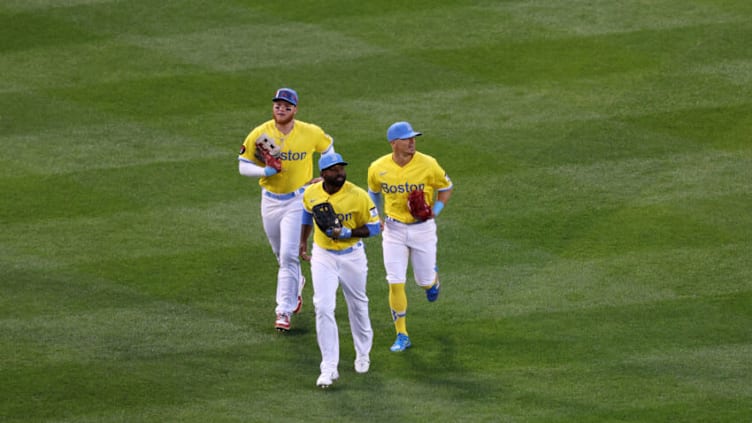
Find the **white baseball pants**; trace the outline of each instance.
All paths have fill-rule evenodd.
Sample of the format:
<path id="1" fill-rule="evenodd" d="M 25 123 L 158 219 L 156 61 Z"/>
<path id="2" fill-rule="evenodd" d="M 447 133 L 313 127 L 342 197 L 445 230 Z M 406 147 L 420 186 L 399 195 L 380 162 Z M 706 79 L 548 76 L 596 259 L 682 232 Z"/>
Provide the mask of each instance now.
<path id="1" fill-rule="evenodd" d="M 366 291 L 367 273 L 367 260 L 362 240 L 348 252 L 343 253 L 326 250 L 314 244 L 312 252 L 311 271 L 314 292 L 313 303 L 315 308 L 317 339 L 322 356 L 321 367 L 322 372 L 337 370 L 339 361 L 339 346 L 338 327 L 335 316 L 337 286 L 342 286 L 342 291 L 347 304 L 348 314 L 356 356 L 367 356 L 372 348 L 373 336 L 368 307 L 369 302 Z"/>
<path id="2" fill-rule="evenodd" d="M 262 190 L 261 213 L 264 230 L 279 265 L 277 280 L 276 300 L 277 304 L 275 313 L 292 313 L 296 309 L 302 275 L 299 256 L 300 228 L 303 209 L 301 199 L 302 189 L 290 194 L 278 195 Z"/>
<path id="3" fill-rule="evenodd" d="M 386 278 L 389 283 L 406 283 L 408 260 L 412 263 L 413 272 L 416 284 L 423 287 L 430 287 L 436 279 L 437 267 L 436 261 L 437 249 L 437 230 L 435 220 L 431 219 L 417 224 L 405 224 L 386 218 L 382 237 L 382 244 L 384 264 L 386 272 Z"/>

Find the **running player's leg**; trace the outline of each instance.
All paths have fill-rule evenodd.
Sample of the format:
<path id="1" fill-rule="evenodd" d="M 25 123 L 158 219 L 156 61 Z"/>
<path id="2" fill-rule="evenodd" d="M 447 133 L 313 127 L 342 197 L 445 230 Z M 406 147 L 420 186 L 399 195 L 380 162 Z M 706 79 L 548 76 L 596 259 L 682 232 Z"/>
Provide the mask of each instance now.
<path id="1" fill-rule="evenodd" d="M 369 361 L 369 356 L 373 340 L 373 332 L 369 315 L 369 301 L 366 290 L 367 278 L 367 260 L 364 248 L 360 248 L 352 253 L 339 257 L 340 269 L 339 275 L 344 297 L 347 304 L 349 321 L 357 360 Z"/>
<path id="2" fill-rule="evenodd" d="M 389 285 L 389 306 L 397 335 L 397 339 L 392 347 L 392 351 L 403 351 L 407 342 L 403 339 L 408 337 L 406 325 L 406 317 L 408 304 L 405 289 L 405 285 L 409 253 L 409 250 L 405 244 L 405 238 L 407 226 L 399 223 L 387 221 L 382 234 L 382 245 L 384 265 L 386 270 L 386 278 Z"/>
<path id="3" fill-rule="evenodd" d="M 312 253 L 311 266 L 311 271 L 313 290 L 313 301 L 316 319 L 316 336 L 321 355 L 320 369 L 322 373 L 330 373 L 337 372 L 339 357 L 339 344 L 338 329 L 335 318 L 336 298 L 336 293 L 339 283 L 338 275 L 335 270 L 335 256 L 314 245 Z"/>
<path id="4" fill-rule="evenodd" d="M 284 299 L 284 287 L 280 285 L 279 280 L 280 251 L 281 237 L 281 222 L 284 215 L 284 210 L 281 206 L 280 201 L 262 196 L 261 207 L 261 212 L 263 228 L 276 260 L 278 268 L 277 274 L 276 295 L 276 303 L 275 312 L 277 315 L 277 321 L 275 325 L 278 329 L 285 330 L 283 322 L 284 318 L 283 316 L 288 308 Z"/>
<path id="5" fill-rule="evenodd" d="M 437 238 L 435 221 L 430 220 L 418 225 L 412 225 L 410 228 L 410 259 L 416 284 L 426 290 L 429 301 L 434 301 L 438 296 L 439 282 L 437 260 Z"/>
<path id="6" fill-rule="evenodd" d="M 301 216 L 301 206 L 299 197 L 289 200 L 284 206 L 284 212 L 280 219 L 279 254 L 278 287 L 278 298 L 279 308 L 285 313 L 292 313 L 297 307 L 297 301 L 300 287 L 301 271 L 299 251 Z"/>

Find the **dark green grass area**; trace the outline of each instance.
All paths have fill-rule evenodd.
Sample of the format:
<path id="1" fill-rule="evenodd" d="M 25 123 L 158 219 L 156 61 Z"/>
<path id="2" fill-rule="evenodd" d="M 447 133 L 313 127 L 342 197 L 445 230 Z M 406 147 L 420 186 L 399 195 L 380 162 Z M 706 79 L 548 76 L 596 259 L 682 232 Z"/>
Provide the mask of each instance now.
<path id="1" fill-rule="evenodd" d="M 215 181 L 209 176 L 218 173 L 232 174 L 227 168 L 234 164 L 235 159 L 230 153 L 225 159 L 197 159 L 190 162 L 161 162 L 119 169 L 102 169 L 62 175 L 42 175 L 20 178 L 6 178 L 2 182 L 9 195 L 8 199 L 15 206 L 6 210 L 8 214 L 4 219 L 8 221 L 38 220 L 66 217 L 87 217 L 117 214 L 121 212 L 136 212 L 157 207 L 179 207 L 183 205 L 196 206 L 229 198 L 234 191 L 251 185 L 243 185 L 241 181 L 228 185 L 217 186 Z M 164 171 L 168 166 L 171 170 L 166 175 Z"/>
<path id="2" fill-rule="evenodd" d="M 0 51 L 6 53 L 44 47 L 53 48 L 71 44 L 97 41 L 98 37 L 90 33 L 73 22 L 55 18 L 36 13 L 28 12 L 24 13 L 3 13 L 0 18 Z"/>
<path id="3" fill-rule="evenodd" d="M 7 0 L 0 5 L 0 406 L 2 422 L 236 422 L 299 421 L 636 422 L 744 422 L 752 420 L 752 267 L 748 264 L 752 251 L 752 101 L 752 10 L 746 1 L 662 0 L 653 2 L 415 1 L 261 3 L 246 1 L 87 1 Z M 236 154 L 248 131 L 271 116 L 271 96 L 282 85 L 299 90 L 298 118 L 324 127 L 348 162 L 348 179 L 365 188 L 367 165 L 390 150 L 384 133 L 391 122 L 408 119 L 419 132 L 418 149 L 436 157 L 456 184 L 452 199 L 438 219 L 441 297 L 429 304 L 423 291 L 408 279 L 410 349 L 397 355 L 388 351 L 394 337 L 379 238 L 367 239 L 370 307 L 374 336 L 370 373 L 357 375 L 344 298 L 339 293 L 340 379 L 329 391 L 315 388 L 319 362 L 309 264 L 303 308 L 284 337 L 273 330 L 276 262 L 261 227 L 258 181 L 238 176 Z"/>

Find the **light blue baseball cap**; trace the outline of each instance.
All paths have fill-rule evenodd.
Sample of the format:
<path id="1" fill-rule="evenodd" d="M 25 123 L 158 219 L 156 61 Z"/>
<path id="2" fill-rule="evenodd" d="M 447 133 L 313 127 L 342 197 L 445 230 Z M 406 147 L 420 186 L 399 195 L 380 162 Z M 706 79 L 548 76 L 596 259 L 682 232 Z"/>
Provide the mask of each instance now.
<path id="1" fill-rule="evenodd" d="M 281 88 L 276 91 L 272 101 L 276 101 L 281 100 L 285 101 L 297 107 L 298 100 L 298 96 L 295 90 L 288 88 Z"/>
<path id="2" fill-rule="evenodd" d="M 322 171 L 327 169 L 338 164 L 347 165 L 348 163 L 344 161 L 341 155 L 337 153 L 329 153 L 331 154 L 322 155 L 319 160 L 318 164 L 319 166 L 319 170 Z"/>
<path id="3" fill-rule="evenodd" d="M 410 123 L 403 121 L 392 124 L 387 131 L 387 140 L 391 141 L 399 139 L 406 139 L 422 135 L 422 133 L 414 131 Z"/>

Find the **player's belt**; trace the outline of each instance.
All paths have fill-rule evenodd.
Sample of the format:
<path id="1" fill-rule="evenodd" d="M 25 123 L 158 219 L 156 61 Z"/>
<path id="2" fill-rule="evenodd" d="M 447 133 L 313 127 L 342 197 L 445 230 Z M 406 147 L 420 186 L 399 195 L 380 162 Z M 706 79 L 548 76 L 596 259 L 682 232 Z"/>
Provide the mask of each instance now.
<path id="1" fill-rule="evenodd" d="M 301 188 L 293 192 L 282 194 L 278 194 L 270 192 L 266 190 L 264 190 L 264 195 L 270 198 L 271 198 L 279 200 L 287 200 L 292 198 L 303 193 L 305 189 Z"/>
<path id="2" fill-rule="evenodd" d="M 428 220 L 424 221 L 417 220 L 413 222 L 408 223 L 400 221 L 389 216 L 386 216 L 385 220 L 390 222 L 394 222 L 406 225 L 414 225 L 423 223 L 427 221 Z"/>
<path id="3" fill-rule="evenodd" d="M 337 255 L 343 255 L 348 254 L 362 247 L 363 245 L 362 241 L 358 241 L 357 243 L 347 249 L 339 250 L 326 249 L 326 251 Z"/>

